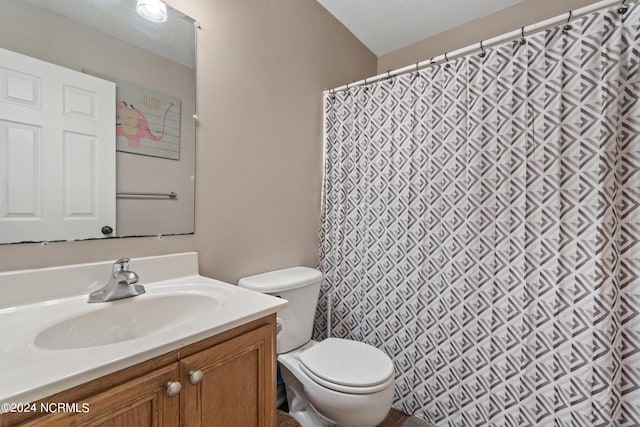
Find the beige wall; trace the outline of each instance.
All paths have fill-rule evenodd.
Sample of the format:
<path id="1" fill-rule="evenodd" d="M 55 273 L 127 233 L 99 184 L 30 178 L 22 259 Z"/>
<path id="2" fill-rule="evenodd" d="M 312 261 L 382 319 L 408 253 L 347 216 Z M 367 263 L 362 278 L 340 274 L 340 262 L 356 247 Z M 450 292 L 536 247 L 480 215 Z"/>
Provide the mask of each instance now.
<path id="1" fill-rule="evenodd" d="M 450 52 L 511 31 L 566 13 L 597 1 L 598 0 L 523 0 L 522 2 L 506 8 L 486 17 L 480 18 L 450 30 L 378 57 L 377 74 L 398 68 Z"/>
<path id="2" fill-rule="evenodd" d="M 299 265 L 316 266 L 317 260 L 322 158 L 322 91 L 375 72 L 376 58 L 315 0 L 175 0 L 170 2 L 200 20 L 198 59 L 199 63 L 198 98 L 200 120 L 197 150 L 196 217 L 196 244 L 203 274 L 234 282 L 241 276 L 278 268 Z"/>
<path id="3" fill-rule="evenodd" d="M 313 266 L 317 263 L 322 146 L 322 90 L 376 73 L 376 58 L 314 0 L 170 0 L 170 4 L 198 20 L 202 26 L 198 36 L 198 114 L 196 176 L 196 235 L 190 236 L 54 243 L 44 247 L 38 244 L 0 245 L 0 271 L 112 259 L 124 256 L 141 256 L 193 250 L 199 251 L 201 272 L 206 275 L 233 282 L 243 275 L 299 264 Z"/>

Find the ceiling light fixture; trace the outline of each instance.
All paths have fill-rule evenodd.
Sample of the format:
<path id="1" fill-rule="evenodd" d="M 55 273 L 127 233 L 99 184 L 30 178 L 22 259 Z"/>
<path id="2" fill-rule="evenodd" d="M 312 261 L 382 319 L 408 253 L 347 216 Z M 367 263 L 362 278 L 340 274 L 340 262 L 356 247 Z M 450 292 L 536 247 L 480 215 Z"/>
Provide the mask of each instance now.
<path id="1" fill-rule="evenodd" d="M 167 11 L 166 6 L 164 2 L 160 0 L 138 0 L 136 8 L 138 14 L 150 21 L 155 22 L 165 22 L 167 19 Z"/>

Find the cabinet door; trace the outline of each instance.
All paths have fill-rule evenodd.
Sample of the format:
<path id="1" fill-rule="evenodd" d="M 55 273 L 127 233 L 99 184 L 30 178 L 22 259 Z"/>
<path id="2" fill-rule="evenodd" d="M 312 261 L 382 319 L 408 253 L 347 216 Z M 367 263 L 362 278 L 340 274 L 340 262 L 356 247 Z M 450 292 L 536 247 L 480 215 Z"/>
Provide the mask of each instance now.
<path id="1" fill-rule="evenodd" d="M 23 425 L 28 426 L 63 426 L 122 427 L 177 427 L 179 423 L 180 400 L 178 396 L 171 398 L 166 395 L 165 384 L 170 381 L 177 381 L 179 377 L 178 362 L 157 370 L 104 392 L 87 398 L 73 407 L 62 408 L 60 412 L 53 412 Z M 53 405 L 52 411 L 56 409 Z"/>
<path id="2" fill-rule="evenodd" d="M 240 426 L 245 427 L 260 426 L 270 427 L 275 426 L 276 401 L 275 394 L 275 333 L 273 325 L 267 325 L 185 358 L 181 362 L 181 376 L 184 386 L 182 396 L 182 425 L 192 427 L 221 427 Z M 202 374 L 200 383 L 191 384 L 189 377 L 191 372 L 197 372 L 196 376 Z"/>

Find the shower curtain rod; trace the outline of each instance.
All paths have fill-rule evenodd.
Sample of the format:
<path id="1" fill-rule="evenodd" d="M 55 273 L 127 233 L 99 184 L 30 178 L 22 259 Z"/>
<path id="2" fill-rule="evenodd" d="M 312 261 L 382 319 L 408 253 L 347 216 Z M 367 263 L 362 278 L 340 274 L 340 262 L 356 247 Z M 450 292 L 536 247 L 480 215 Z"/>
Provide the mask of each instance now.
<path id="1" fill-rule="evenodd" d="M 529 26 L 525 26 L 520 29 L 473 44 L 457 50 L 440 55 L 428 60 L 420 61 L 414 64 L 393 70 L 390 70 L 380 74 L 344 85 L 333 89 L 325 90 L 324 94 L 333 94 L 358 86 L 365 85 L 403 74 L 417 71 L 423 68 L 443 62 L 447 62 L 452 59 L 476 51 L 483 51 L 487 48 L 509 40 L 514 40 L 519 38 L 523 39 L 528 35 L 564 22 L 569 26 L 571 20 L 599 10 L 618 4 L 620 7 L 617 12 L 622 13 L 626 12 L 627 5 L 625 5 L 626 0 L 603 0 L 592 4 L 540 22 Z"/>

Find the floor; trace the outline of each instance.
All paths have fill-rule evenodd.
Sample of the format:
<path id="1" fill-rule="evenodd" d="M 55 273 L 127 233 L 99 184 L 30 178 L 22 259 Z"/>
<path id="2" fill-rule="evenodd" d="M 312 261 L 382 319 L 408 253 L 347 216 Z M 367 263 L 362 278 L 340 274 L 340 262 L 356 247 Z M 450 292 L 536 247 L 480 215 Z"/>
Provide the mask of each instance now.
<path id="1" fill-rule="evenodd" d="M 432 424 L 415 418 L 416 417 L 411 418 L 407 415 L 393 408 L 389 412 L 384 420 L 376 427 L 403 427 L 407 421 L 412 427 L 437 427 Z M 277 427 L 297 427 L 301 425 L 288 414 L 283 411 L 278 411 Z"/>
<path id="2" fill-rule="evenodd" d="M 411 417 L 393 408 L 389 412 L 384 420 L 376 427 L 438 427 L 433 424 L 416 417 Z"/>
<path id="3" fill-rule="evenodd" d="M 389 412 L 384 420 L 376 427 L 401 427 L 405 421 L 409 418 L 409 416 L 393 408 Z"/>
<path id="4" fill-rule="evenodd" d="M 410 417 L 404 414 L 396 409 L 391 408 L 385 419 L 376 427 L 403 427 L 405 422 L 409 422 Z M 278 427 L 297 427 L 301 425 L 290 415 L 283 411 L 278 411 Z M 434 425 L 420 420 L 416 420 L 414 416 L 411 425 L 417 427 L 425 427 L 432 426 Z"/>
<path id="5" fill-rule="evenodd" d="M 281 410 L 277 410 L 277 427 L 300 427 L 300 423 L 297 422 L 292 416 L 285 412 Z"/>

